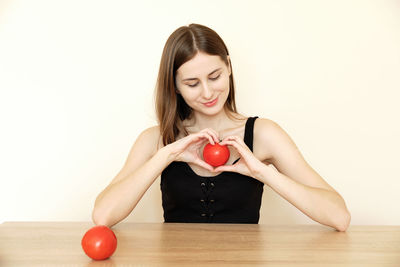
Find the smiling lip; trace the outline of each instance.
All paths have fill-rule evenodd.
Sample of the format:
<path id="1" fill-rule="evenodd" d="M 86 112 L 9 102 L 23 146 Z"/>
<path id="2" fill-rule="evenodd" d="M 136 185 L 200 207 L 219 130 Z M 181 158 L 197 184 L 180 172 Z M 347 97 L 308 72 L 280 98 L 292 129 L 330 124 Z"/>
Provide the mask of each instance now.
<path id="1" fill-rule="evenodd" d="M 217 98 L 210 102 L 204 103 L 205 106 L 210 107 L 216 104 L 218 99 L 218 96 Z"/>

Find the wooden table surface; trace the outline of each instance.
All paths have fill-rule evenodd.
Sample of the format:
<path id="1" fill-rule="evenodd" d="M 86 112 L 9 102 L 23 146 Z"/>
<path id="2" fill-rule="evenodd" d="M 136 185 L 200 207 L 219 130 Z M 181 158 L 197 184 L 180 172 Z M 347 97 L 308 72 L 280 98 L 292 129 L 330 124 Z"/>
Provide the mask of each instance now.
<path id="1" fill-rule="evenodd" d="M 280 226 L 233 224 L 180 224 L 146 223 L 121 223 L 112 228 L 118 238 L 118 245 L 115 253 L 110 259 L 103 261 L 93 261 L 84 254 L 80 242 L 83 235 L 94 224 L 87 222 L 6 222 L 0 225 L 0 266 L 175 266 L 179 265 L 196 266 L 242 265 L 279 266 L 400 266 L 400 226 L 350 226 L 347 232 L 338 232 L 330 228 L 319 225 Z"/>

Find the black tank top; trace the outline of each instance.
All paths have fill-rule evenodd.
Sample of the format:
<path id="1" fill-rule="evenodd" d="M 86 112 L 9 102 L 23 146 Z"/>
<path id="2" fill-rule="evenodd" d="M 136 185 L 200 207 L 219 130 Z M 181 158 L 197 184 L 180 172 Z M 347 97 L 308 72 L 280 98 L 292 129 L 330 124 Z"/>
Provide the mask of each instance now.
<path id="1" fill-rule="evenodd" d="M 165 168 L 161 175 L 162 204 L 164 212 L 164 219 L 166 223 L 171 222 L 200 223 L 258 223 L 263 189 L 263 183 L 251 177 L 233 172 L 223 172 L 216 176 L 206 177 L 197 175 L 186 162 L 180 162 L 174 161 Z M 244 141 L 251 151 L 253 151 L 253 135 L 254 123 L 257 117 L 249 117 L 246 122 L 245 128 Z"/>

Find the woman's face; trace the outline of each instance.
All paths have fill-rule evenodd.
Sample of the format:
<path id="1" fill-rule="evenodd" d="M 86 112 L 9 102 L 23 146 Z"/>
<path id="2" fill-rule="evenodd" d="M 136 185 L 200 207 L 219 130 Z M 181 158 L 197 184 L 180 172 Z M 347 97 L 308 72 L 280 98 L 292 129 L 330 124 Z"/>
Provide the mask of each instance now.
<path id="1" fill-rule="evenodd" d="M 182 96 L 186 103 L 195 111 L 208 115 L 216 114 L 221 111 L 226 101 L 229 94 L 229 77 L 231 73 L 230 69 L 219 56 L 204 54 L 206 53 L 199 52 L 196 56 L 179 67 L 176 73 L 175 81 L 178 91 Z"/>

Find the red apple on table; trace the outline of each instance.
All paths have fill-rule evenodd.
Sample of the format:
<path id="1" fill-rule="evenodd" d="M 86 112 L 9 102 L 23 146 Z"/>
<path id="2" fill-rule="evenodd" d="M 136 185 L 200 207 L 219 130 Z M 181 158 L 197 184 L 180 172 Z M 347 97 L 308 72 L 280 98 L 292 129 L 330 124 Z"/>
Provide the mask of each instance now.
<path id="1" fill-rule="evenodd" d="M 95 260 L 103 260 L 109 258 L 113 254 L 116 249 L 117 245 L 117 239 L 114 233 L 111 229 L 104 225 L 98 225 L 89 229 L 85 234 L 82 239 L 81 244 L 84 251 L 89 257 Z"/>

